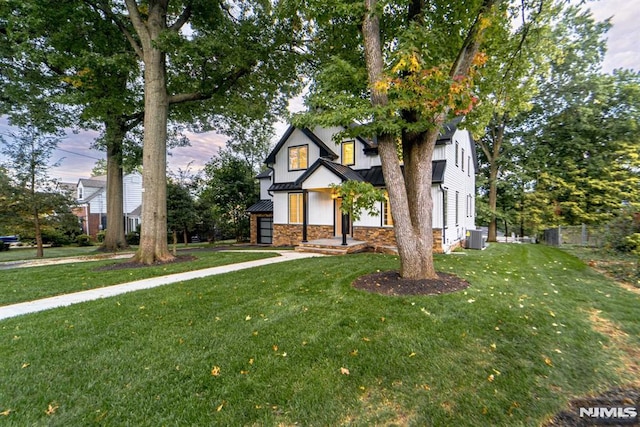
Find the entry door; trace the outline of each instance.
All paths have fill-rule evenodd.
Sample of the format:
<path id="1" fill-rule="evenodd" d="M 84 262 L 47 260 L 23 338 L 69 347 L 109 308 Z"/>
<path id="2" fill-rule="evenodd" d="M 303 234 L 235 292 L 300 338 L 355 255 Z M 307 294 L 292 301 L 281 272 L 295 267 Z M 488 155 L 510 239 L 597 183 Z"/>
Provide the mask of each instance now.
<path id="1" fill-rule="evenodd" d="M 258 217 L 258 243 L 263 244 L 272 244 L 273 228 L 273 217 Z"/>

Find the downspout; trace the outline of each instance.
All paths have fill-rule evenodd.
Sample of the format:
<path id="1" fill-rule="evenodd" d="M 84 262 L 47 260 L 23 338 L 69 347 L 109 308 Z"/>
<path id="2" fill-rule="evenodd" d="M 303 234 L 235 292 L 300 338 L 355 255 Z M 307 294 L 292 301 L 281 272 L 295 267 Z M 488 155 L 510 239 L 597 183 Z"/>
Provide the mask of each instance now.
<path id="1" fill-rule="evenodd" d="M 271 170 L 272 172 L 271 177 L 272 175 L 272 186 L 275 182 L 275 169 L 267 164 L 267 169 Z M 267 190 L 267 193 L 273 198 L 274 195 L 273 195 L 271 191 Z"/>
<path id="2" fill-rule="evenodd" d="M 444 246 L 446 240 L 445 239 L 445 215 L 447 214 L 445 210 L 445 204 L 446 206 L 445 199 L 445 190 L 441 183 L 440 185 L 439 183 L 439 187 L 441 191 L 442 195 L 442 245 Z"/>

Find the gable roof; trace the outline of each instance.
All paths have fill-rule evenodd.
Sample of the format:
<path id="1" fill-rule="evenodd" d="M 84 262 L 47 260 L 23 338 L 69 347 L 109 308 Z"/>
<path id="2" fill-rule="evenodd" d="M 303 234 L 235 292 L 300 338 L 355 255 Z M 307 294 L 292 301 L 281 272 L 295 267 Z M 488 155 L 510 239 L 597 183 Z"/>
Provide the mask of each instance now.
<path id="1" fill-rule="evenodd" d="M 89 179 L 83 178 L 79 179 L 78 185 L 82 184 L 84 188 L 85 187 L 98 188 L 102 188 L 106 186 L 106 176 L 95 176 L 97 177 L 87 178 Z"/>
<path id="2" fill-rule="evenodd" d="M 295 185 L 301 186 L 304 181 L 320 167 L 324 167 L 343 180 L 365 181 L 359 173 L 347 166 L 324 159 L 320 158 L 306 171 L 295 181 Z"/>
<path id="3" fill-rule="evenodd" d="M 279 141 L 271 152 L 266 158 L 264 163 L 269 164 L 275 163 L 275 158 L 276 154 L 284 145 L 295 129 L 298 129 L 314 143 L 320 148 L 320 157 L 328 157 L 336 160 L 339 156 L 334 152 L 318 137 L 310 130 L 307 128 L 297 128 L 291 124 Z"/>
<path id="4" fill-rule="evenodd" d="M 444 124 L 440 133 L 436 141 L 436 145 L 442 145 L 450 142 L 453 136 L 456 131 L 458 126 L 464 118 L 463 116 L 459 116 L 448 122 Z"/>
<path id="5" fill-rule="evenodd" d="M 272 170 L 268 169 L 266 169 L 258 174 L 255 178 L 258 179 L 263 179 L 268 178 L 271 176 Z"/>

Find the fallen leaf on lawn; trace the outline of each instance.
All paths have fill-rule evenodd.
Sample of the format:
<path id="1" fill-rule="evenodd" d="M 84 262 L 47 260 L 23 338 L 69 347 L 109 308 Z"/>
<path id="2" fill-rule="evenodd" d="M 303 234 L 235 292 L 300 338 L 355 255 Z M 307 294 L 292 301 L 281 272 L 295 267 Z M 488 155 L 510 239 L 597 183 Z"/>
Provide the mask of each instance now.
<path id="1" fill-rule="evenodd" d="M 25 368 L 29 367 L 30 365 L 30 363 L 26 363 L 28 362 L 24 363 L 23 363 L 21 367 L 24 369 Z"/>
<path id="2" fill-rule="evenodd" d="M 246 375 L 250 372 L 247 370 L 242 370 L 239 372 L 243 375 Z"/>
<path id="3" fill-rule="evenodd" d="M 245 318 L 246 322 L 247 321 L 251 320 L 251 316 L 249 315 L 248 314 Z"/>
<path id="4" fill-rule="evenodd" d="M 0 416 L 6 416 L 10 415 L 11 411 L 12 410 L 8 409 L 2 412 L 0 412 Z"/>
<path id="5" fill-rule="evenodd" d="M 552 362 L 550 358 L 546 356 L 544 356 L 544 360 L 545 364 L 547 364 L 549 366 L 553 366 Z"/>
<path id="6" fill-rule="evenodd" d="M 490 374 L 487 379 L 489 382 L 493 382 L 495 378 L 496 377 L 492 374 Z"/>
<path id="7" fill-rule="evenodd" d="M 277 345 L 273 345 L 272 348 L 274 352 L 277 352 L 278 351 L 278 347 Z"/>
<path id="8" fill-rule="evenodd" d="M 214 376 L 219 376 L 221 371 L 219 366 L 214 366 L 211 371 L 211 375 Z"/>
<path id="9" fill-rule="evenodd" d="M 553 311 L 549 311 L 549 314 L 553 317 L 555 317 L 555 313 Z"/>
<path id="10" fill-rule="evenodd" d="M 366 342 L 370 342 L 370 339 L 367 337 L 363 337 L 362 340 Z"/>
<path id="11" fill-rule="evenodd" d="M 249 359 L 249 364 L 252 365 L 253 365 L 254 361 L 254 359 L 252 358 Z"/>
<path id="12" fill-rule="evenodd" d="M 430 386 L 427 384 L 423 384 L 422 386 L 421 384 L 421 388 L 424 390 L 428 391 L 430 390 Z"/>
<path id="13" fill-rule="evenodd" d="M 48 409 L 45 411 L 46 415 L 51 415 L 55 414 L 56 410 L 60 407 L 57 405 L 48 404 Z"/>
<path id="14" fill-rule="evenodd" d="M 355 357 L 356 356 L 358 355 L 358 349 L 355 349 L 351 351 L 350 354 L 350 355 Z"/>
<path id="15" fill-rule="evenodd" d="M 494 350 L 496 350 L 497 347 L 495 343 L 493 343 L 489 346 Z"/>
<path id="16" fill-rule="evenodd" d="M 349 369 L 342 367 L 340 369 L 340 373 L 343 375 L 350 375 L 350 373 Z"/>
<path id="17" fill-rule="evenodd" d="M 416 354 L 415 352 L 411 352 L 409 355 L 409 357 L 413 357 L 417 355 Z"/>
<path id="18" fill-rule="evenodd" d="M 501 372 L 495 369 L 492 369 L 495 374 L 499 376 L 500 374 L 501 376 Z"/>
<path id="19" fill-rule="evenodd" d="M 220 412 L 223 408 L 224 404 L 225 406 L 225 401 L 223 401 L 217 408 L 216 410 L 218 411 L 216 412 Z"/>
<path id="20" fill-rule="evenodd" d="M 559 349 L 555 349 L 554 351 L 557 353 L 561 354 L 563 352 Z"/>

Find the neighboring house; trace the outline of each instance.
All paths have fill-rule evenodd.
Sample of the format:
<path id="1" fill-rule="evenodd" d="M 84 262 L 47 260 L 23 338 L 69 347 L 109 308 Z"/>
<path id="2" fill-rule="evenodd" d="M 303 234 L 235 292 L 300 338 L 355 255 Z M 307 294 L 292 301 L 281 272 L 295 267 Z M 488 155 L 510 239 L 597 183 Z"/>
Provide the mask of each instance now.
<path id="1" fill-rule="evenodd" d="M 366 181 L 383 190 L 385 186 L 376 142 L 362 138 L 345 138 L 338 143 L 334 142 L 333 136 L 344 129 L 338 127 L 309 129 L 290 126 L 265 161 L 268 170 L 258 175 L 261 190 L 260 201 L 248 209 L 251 217 L 251 242 L 281 246 L 297 246 L 303 242 L 342 236 L 341 201 L 329 186 L 349 180 Z M 475 229 L 475 175 L 478 167 L 474 143 L 469 132 L 458 128 L 461 117 L 444 126 L 443 133 L 439 136 L 433 157 L 432 181 L 434 245 L 435 252 L 447 252 L 464 243 L 467 230 Z M 364 213 L 358 221 L 347 220 L 346 230 L 349 238 L 365 242 L 374 247 L 397 246 L 388 201 L 379 204 L 378 217 Z"/>
<path id="2" fill-rule="evenodd" d="M 76 189 L 78 207 L 73 211 L 81 221 L 83 231 L 95 239 L 99 231 L 107 229 L 107 214 L 108 208 L 106 190 L 106 176 L 98 176 L 79 180 Z M 123 206 L 125 229 L 125 234 L 135 230 L 140 223 L 140 216 L 142 200 L 142 177 L 140 173 L 134 172 L 123 176 Z"/>

